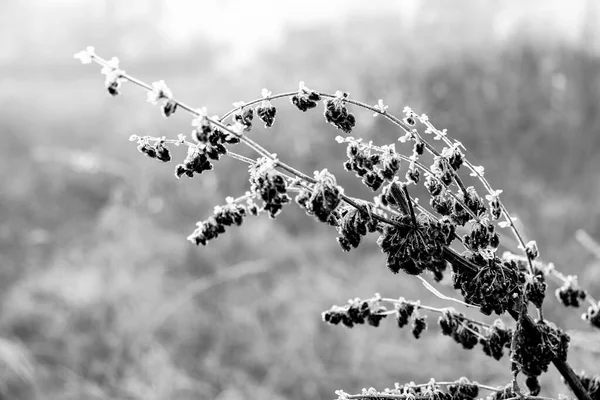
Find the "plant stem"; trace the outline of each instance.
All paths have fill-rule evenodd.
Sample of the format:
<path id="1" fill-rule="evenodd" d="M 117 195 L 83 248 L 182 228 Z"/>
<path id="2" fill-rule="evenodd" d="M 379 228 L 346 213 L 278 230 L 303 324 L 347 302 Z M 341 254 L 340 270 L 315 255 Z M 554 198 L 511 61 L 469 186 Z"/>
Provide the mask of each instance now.
<path id="1" fill-rule="evenodd" d="M 238 109 L 252 105 L 264 100 L 269 100 L 293 95 L 297 92 L 290 92 L 256 100 L 239 107 L 233 109 L 218 120 L 209 118 L 210 123 L 229 133 L 238 137 L 241 141 L 260 155 L 271 160 L 275 166 L 311 184 L 317 184 L 316 180 L 292 167 L 280 161 L 272 154 L 253 140 L 242 133 L 233 130 L 224 125 L 222 121 Z M 567 362 L 554 359 L 553 363 L 567 382 L 579 400 L 592 400 Z M 411 128 L 396 117 L 387 113 L 386 111 L 352 99 L 343 99 L 347 102 L 382 115 L 407 132 L 414 132 Z M 448 247 L 444 247 L 443 252 L 445 259 L 449 262 L 472 271 L 477 271 L 478 267 Z M 530 330 L 536 328 L 534 323 L 528 315 L 519 313 L 513 310 L 511 314 L 518 322 L 522 321 L 525 328 Z M 525 252 L 525 245 L 508 212 L 504 205 L 500 202 L 501 209 L 516 237 Z M 154 91 L 153 87 L 121 71 L 119 77 L 135 84 L 149 91 Z M 491 195 L 493 191 L 490 185 L 469 161 L 465 159 L 465 164 L 479 179 Z M 347 398 L 380 398 L 385 397 L 401 399 L 407 398 L 403 395 L 393 395 L 352 395 Z M 347 203 L 360 210 L 368 212 L 368 209 L 346 195 L 342 195 L 342 199 Z M 184 103 L 171 99 L 179 107 L 196 116 L 201 115 L 198 111 Z M 111 67 L 107 61 L 93 53 L 91 57 L 92 61 L 105 67 Z M 399 226 L 403 225 L 376 214 L 372 214 L 373 218 L 381 222 Z M 417 132 L 415 137 L 423 140 L 429 152 L 435 155 L 440 156 L 436 149 L 420 137 Z M 456 172 L 451 168 L 457 183 L 466 196 L 466 190 L 460 181 Z M 527 256 L 531 275 L 533 273 L 532 260 Z M 321 97 L 335 98 L 335 95 L 321 93 Z M 430 396 L 416 396 L 415 399 L 428 399 Z M 547 398 L 539 397 L 528 397 L 537 400 L 547 400 Z M 414 219 L 414 211 L 412 207 L 412 201 L 408 202 Z M 246 162 L 247 158 L 233 156 Z"/>

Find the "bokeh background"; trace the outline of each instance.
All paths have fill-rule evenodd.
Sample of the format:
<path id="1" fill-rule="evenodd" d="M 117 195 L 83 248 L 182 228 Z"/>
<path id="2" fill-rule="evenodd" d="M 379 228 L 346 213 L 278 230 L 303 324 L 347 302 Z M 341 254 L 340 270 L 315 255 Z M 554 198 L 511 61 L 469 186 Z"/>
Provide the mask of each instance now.
<path id="1" fill-rule="evenodd" d="M 469 352 L 438 332 L 435 314 L 429 317 L 431 328 L 420 340 L 386 322 L 380 329 L 331 327 L 321 322 L 320 312 L 351 297 L 402 296 L 436 306 L 450 305 L 427 292 L 414 277 L 390 274 L 373 237 L 353 253 L 343 253 L 334 240 L 335 232 L 290 205 L 276 221 L 254 217 L 206 247 L 197 248 L 184 240 L 198 221 L 211 214 L 213 206 L 248 189 L 246 166 L 225 157 L 213 171 L 190 180 L 175 180 L 173 166 L 145 158 L 128 139 L 131 134 L 174 137 L 179 133 L 190 134 L 190 118 L 181 111 L 166 121 L 139 88 L 125 83 L 122 96 L 110 98 L 96 66 L 82 66 L 72 55 L 90 44 L 104 57 L 118 56 L 124 70 L 149 82 L 164 79 L 179 99 L 221 115 L 234 101 L 257 99 L 263 86 L 276 93 L 295 89 L 301 79 L 310 87 L 329 92 L 342 89 L 372 105 L 381 97 L 398 114 L 405 105 L 428 114 L 436 125 L 464 143 L 473 162 L 484 165 L 491 184 L 504 190 L 504 202 L 517 217 L 527 239 L 537 239 L 544 260 L 553 261 L 563 272 L 575 274 L 597 299 L 600 295 L 600 264 L 574 237 L 579 228 L 600 239 L 600 5 L 593 0 L 543 1 L 281 1 L 1 0 L 0 5 L 0 385 L 0 399 L 296 399 L 331 399 L 338 388 L 354 393 L 365 387 L 389 388 L 396 382 L 458 379 L 461 375 L 494 386 L 510 380 L 508 358 L 496 363 L 477 349 Z M 300 113 L 283 100 L 273 130 L 266 131 L 258 124 L 251 134 L 281 158 L 307 173 L 327 166 L 354 196 L 370 195 L 352 175 L 341 171 L 346 149 L 333 140 L 340 132 L 324 122 L 320 111 Z M 569 359 L 575 369 L 599 373 L 598 338 L 579 317 L 584 310 L 565 310 L 550 294 L 544 315 L 576 333 Z M 393 143 L 400 133 L 382 119 L 359 111 L 356 135 L 380 144 Z M 556 371 L 543 375 L 544 394 L 568 393 Z M 515 251 L 516 245 L 507 235 L 504 246 Z M 183 149 L 176 149 L 175 160 L 184 158 Z M 453 294 L 446 281 L 439 290 Z"/>

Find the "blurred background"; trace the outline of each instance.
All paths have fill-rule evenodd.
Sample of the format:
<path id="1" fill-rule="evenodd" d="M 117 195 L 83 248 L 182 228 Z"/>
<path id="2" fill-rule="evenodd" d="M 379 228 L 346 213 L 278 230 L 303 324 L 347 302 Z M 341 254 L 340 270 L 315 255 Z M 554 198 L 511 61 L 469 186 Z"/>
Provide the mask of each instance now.
<path id="1" fill-rule="evenodd" d="M 429 294 L 414 277 L 391 275 L 373 237 L 352 253 L 343 253 L 336 243 L 334 230 L 309 218 L 295 206 L 289 206 L 275 222 L 265 217 L 247 219 L 244 225 L 204 247 L 194 247 L 184 238 L 227 197 L 241 194 L 248 189 L 246 166 L 228 157 L 218 162 L 215 170 L 180 182 L 173 177 L 174 164 L 185 157 L 183 149 L 176 149 L 173 164 L 163 164 L 142 156 L 128 139 L 131 134 L 174 137 L 191 132 L 190 117 L 181 111 L 166 121 L 138 87 L 125 83 L 122 96 L 111 98 L 105 91 L 98 66 L 82 66 L 72 55 L 90 44 L 104 57 L 120 57 L 122 69 L 148 82 L 164 79 L 179 99 L 219 115 L 229 110 L 234 101 L 257 99 L 263 86 L 276 93 L 295 90 L 301 79 L 311 88 L 328 92 L 341 89 L 372 105 L 381 97 L 399 115 L 404 105 L 429 115 L 435 125 L 464 143 L 474 164 L 483 164 L 493 186 L 504 190 L 504 202 L 517 218 L 527 240 L 537 239 L 542 257 L 567 274 L 575 274 L 597 299 L 600 295 L 600 264 L 574 237 L 579 228 L 600 239 L 600 27 L 600 5 L 594 1 L 417 1 L 388 2 L 335 0 L 271 1 L 96 0 L 0 0 L 0 287 L 0 399 L 332 399 L 337 388 L 356 393 L 364 387 L 389 388 L 396 382 L 458 379 L 461 375 L 493 386 L 510 381 L 508 357 L 496 363 L 480 350 L 466 351 L 438 331 L 435 314 L 429 317 L 430 329 L 419 342 L 389 321 L 377 330 L 363 325 L 352 330 L 322 324 L 320 312 L 353 297 L 402 296 L 439 307 L 451 305 Z M 306 172 L 328 167 L 352 196 L 370 195 L 352 174 L 341 171 L 346 149 L 333 140 L 340 132 L 324 122 L 320 111 L 301 113 L 280 100 L 276 125 L 266 132 L 258 122 L 251 135 L 290 164 Z M 579 317 L 584 310 L 565 309 L 553 298 L 554 284 L 550 282 L 544 316 L 591 339 L 587 345 L 575 340 L 568 358 L 575 369 L 599 373 L 598 338 Z M 356 135 L 379 144 L 395 143 L 399 131 L 382 119 L 358 110 Z M 543 376 L 543 394 L 568 393 L 555 370 Z M 451 286 L 445 281 L 439 290 L 452 295 Z M 515 242 L 507 237 L 506 248 L 516 250 Z"/>

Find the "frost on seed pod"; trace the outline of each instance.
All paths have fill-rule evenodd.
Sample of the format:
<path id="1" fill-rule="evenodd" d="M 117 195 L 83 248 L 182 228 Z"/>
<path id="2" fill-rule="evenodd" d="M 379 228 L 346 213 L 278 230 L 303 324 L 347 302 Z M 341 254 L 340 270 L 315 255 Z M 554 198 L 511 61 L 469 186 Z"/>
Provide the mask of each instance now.
<path id="1" fill-rule="evenodd" d="M 490 249 L 494 251 L 499 247 L 499 236 L 495 231 L 495 227 L 493 224 L 482 221 L 473 223 L 471 230 L 468 235 L 463 236 L 463 242 L 468 249 L 475 252 L 482 250 Z"/>
<path id="2" fill-rule="evenodd" d="M 204 150 L 198 146 L 189 146 L 187 156 L 182 164 L 177 165 L 176 170 L 176 174 L 177 178 L 181 178 L 183 175 L 187 175 L 189 178 L 193 177 L 194 173 L 199 174 L 213 169 L 213 166 Z"/>
<path id="3" fill-rule="evenodd" d="M 393 145 L 388 146 L 382 146 L 383 152 L 381 158 L 381 164 L 380 169 L 378 172 L 381 177 L 385 180 L 389 181 L 393 180 L 396 174 L 400 168 L 401 159 L 395 150 Z"/>
<path id="4" fill-rule="evenodd" d="M 433 162 L 430 168 L 435 176 L 443 185 L 448 186 L 452 183 L 454 178 L 454 174 L 449 162 L 445 157 L 441 156 L 434 156 Z"/>
<path id="5" fill-rule="evenodd" d="M 412 183 L 416 184 L 419 182 L 420 178 L 420 173 L 418 169 L 417 168 L 415 163 L 411 163 L 406 173 L 405 177 L 407 181 L 407 183 Z"/>
<path id="6" fill-rule="evenodd" d="M 167 162 L 171 161 L 171 156 L 170 151 L 165 144 L 164 138 L 157 140 L 154 145 L 150 145 L 148 137 L 138 137 L 134 135 L 131 140 L 138 140 L 138 145 L 137 149 L 146 156 L 150 158 L 156 159 L 160 161 Z"/>
<path id="7" fill-rule="evenodd" d="M 527 300 L 534 304 L 538 308 L 542 307 L 545 296 L 547 285 L 545 282 L 544 275 L 540 272 L 536 272 L 526 283 L 525 292 Z"/>
<path id="8" fill-rule="evenodd" d="M 403 119 L 403 122 L 410 126 L 415 126 L 416 124 L 416 122 L 414 118 L 412 117 L 407 117 Z"/>
<path id="9" fill-rule="evenodd" d="M 371 309 L 369 303 L 366 301 L 361 301 L 360 299 L 356 299 L 351 302 L 350 306 L 347 310 L 347 314 L 353 322 L 355 324 L 364 324 L 367 320 L 371 314 Z"/>
<path id="10" fill-rule="evenodd" d="M 192 120 L 192 126 L 194 126 L 194 129 L 192 133 L 192 137 L 199 143 L 207 143 L 212 132 L 213 132 L 213 128 L 211 123 L 207 115 L 207 111 L 205 107 L 197 110 L 198 114 L 199 115 Z"/>
<path id="11" fill-rule="evenodd" d="M 413 336 L 417 339 L 419 339 L 421 335 L 427 328 L 426 316 L 416 315 L 418 316 L 413 316 L 412 330 Z"/>
<path id="12" fill-rule="evenodd" d="M 322 313 L 322 317 L 323 321 L 333 325 L 338 325 L 343 319 L 345 314 L 346 314 L 342 308 L 337 306 L 333 306 L 331 309 L 326 311 Z"/>
<path id="13" fill-rule="evenodd" d="M 461 191 L 457 193 L 457 198 L 462 201 L 462 205 L 458 201 L 454 201 L 454 209 L 451 217 L 456 221 L 456 223 L 462 226 L 472 218 L 468 211 L 464 209 L 463 204 L 476 216 L 481 217 L 485 214 L 487 210 L 481 198 L 472 185 L 465 190 L 467 191 L 466 195 Z"/>
<path id="14" fill-rule="evenodd" d="M 385 149 L 383 155 L 376 153 L 371 153 L 370 149 L 364 150 L 360 148 L 358 142 L 349 142 L 347 149 L 348 160 L 344 164 L 344 168 L 348 171 L 354 171 L 357 177 L 361 177 L 364 184 L 372 190 L 376 191 L 380 189 L 386 179 L 392 179 L 399 167 L 399 159 L 392 149 Z"/>
<path id="15" fill-rule="evenodd" d="M 276 108 L 272 105 L 270 100 L 271 92 L 264 88 L 263 87 L 262 92 L 263 100 L 260 105 L 256 107 L 256 113 L 259 118 L 265 123 L 265 127 L 269 128 L 273 125 L 276 114 Z"/>
<path id="16" fill-rule="evenodd" d="M 225 229 L 223 225 L 219 224 L 212 217 L 207 220 L 199 222 L 196 229 L 187 239 L 191 242 L 197 245 L 206 245 L 207 242 L 213 239 L 215 239 L 221 234 L 225 232 Z"/>
<path id="17" fill-rule="evenodd" d="M 344 251 L 349 251 L 353 248 L 356 248 L 360 244 L 362 237 L 377 230 L 379 226 L 372 213 L 371 213 L 373 205 L 369 203 L 363 206 L 367 209 L 360 209 L 350 206 L 344 206 L 339 209 L 339 219 L 337 227 L 338 235 L 337 240 Z"/>
<path id="18" fill-rule="evenodd" d="M 276 108 L 270 104 L 268 105 L 262 104 L 256 108 L 256 112 L 259 118 L 265 123 L 265 127 L 270 128 L 273 124 L 275 119 L 276 113 Z"/>
<path id="19" fill-rule="evenodd" d="M 536 259 L 539 255 L 539 252 L 538 247 L 536 241 L 531 240 L 527 243 L 525 247 L 525 251 L 529 259 L 532 260 Z"/>
<path id="20" fill-rule="evenodd" d="M 115 73 L 107 75 L 105 82 L 105 85 L 109 94 L 112 96 L 116 96 L 120 94 L 119 90 L 122 82 L 122 81 L 119 74 L 115 72 Z"/>
<path id="21" fill-rule="evenodd" d="M 486 259 L 478 253 L 466 252 L 462 256 L 480 267 L 477 271 L 456 268 L 453 264 L 453 278 L 454 288 L 460 290 L 467 303 L 479 306 L 482 313 L 489 316 L 493 311 L 499 315 L 514 308 L 522 293 L 522 287 L 525 282 L 525 275 L 519 271 L 517 264 L 511 260 L 502 260 L 497 257 Z"/>
<path id="22" fill-rule="evenodd" d="M 423 155 L 425 147 L 425 143 L 421 140 L 418 138 L 416 138 L 415 141 L 413 148 L 413 155 L 415 156 L 419 156 Z"/>
<path id="23" fill-rule="evenodd" d="M 396 179 L 384 187 L 379 197 L 382 204 L 386 206 L 395 207 L 404 215 L 410 215 L 410 209 L 408 203 L 411 199 L 407 199 L 404 190 L 404 183 L 400 183 Z"/>
<path id="24" fill-rule="evenodd" d="M 490 209 L 490 213 L 492 217 L 493 220 L 498 220 L 502 214 L 502 209 L 500 206 L 500 201 L 497 196 L 493 196 L 493 197 L 489 202 Z"/>
<path id="25" fill-rule="evenodd" d="M 319 93 L 313 90 L 307 88 L 304 84 L 304 82 L 300 82 L 299 86 L 299 90 L 297 94 L 293 95 L 290 99 L 293 105 L 297 107 L 301 111 L 305 112 L 317 106 L 317 102 L 321 100 L 321 97 Z"/>
<path id="26" fill-rule="evenodd" d="M 336 97 L 332 99 L 328 99 L 324 102 L 325 108 L 324 115 L 327 122 L 346 133 L 350 133 L 356 122 L 354 115 L 347 110 L 346 104 L 346 100 L 348 97 L 348 93 L 339 91 L 336 92 Z"/>
<path id="27" fill-rule="evenodd" d="M 382 177 L 374 171 L 370 171 L 365 174 L 362 179 L 363 184 L 364 184 L 371 189 L 371 190 L 376 191 L 380 189 L 384 181 Z"/>
<path id="28" fill-rule="evenodd" d="M 454 203 L 454 199 L 442 193 L 442 194 L 435 196 L 430 197 L 430 204 L 434 211 L 438 213 L 443 216 L 452 216 L 453 212 Z M 453 222 L 455 219 L 453 216 L 452 218 Z"/>
<path id="29" fill-rule="evenodd" d="M 585 300 L 587 296 L 585 291 L 578 285 L 577 280 L 577 276 L 568 276 L 566 280 L 562 286 L 556 290 L 555 294 L 558 299 L 564 306 L 571 307 L 579 307 L 581 301 Z"/>
<path id="30" fill-rule="evenodd" d="M 447 386 L 448 391 L 452 397 L 452 400 L 472 400 L 478 397 L 479 392 L 479 388 L 477 384 L 473 383 L 465 377 L 462 377 L 455 382 Z"/>
<path id="31" fill-rule="evenodd" d="M 250 176 L 249 180 L 251 185 L 251 192 L 258 194 L 263 201 L 262 210 L 267 211 L 270 217 L 274 219 L 282 210 L 284 205 L 290 202 L 291 200 L 287 193 L 287 185 L 283 176 L 274 170 L 274 162 L 266 157 L 262 157 L 254 164 L 250 166 Z"/>
<path id="32" fill-rule="evenodd" d="M 171 155 L 169 149 L 164 144 L 164 142 L 158 142 L 155 147 L 156 151 L 156 158 L 161 161 L 166 162 L 172 161 L 171 160 Z"/>
<path id="33" fill-rule="evenodd" d="M 239 138 L 233 132 L 240 132 L 243 127 L 239 124 L 227 126 L 231 132 L 225 132 L 219 129 L 214 129 L 207 118 L 205 109 L 200 109 L 200 114 L 192 123 L 195 127 L 192 135 L 198 143 L 196 146 L 189 146 L 187 156 L 182 164 L 177 165 L 175 173 L 176 177 L 181 178 L 184 174 L 191 178 L 195 173 L 200 174 L 205 171 L 214 169 L 211 161 L 217 161 L 228 152 L 225 145 L 239 143 Z"/>
<path id="34" fill-rule="evenodd" d="M 244 107 L 244 102 L 236 102 L 233 107 L 239 107 L 232 115 L 233 120 L 240 124 L 244 127 L 244 131 L 250 131 L 252 128 L 252 122 L 254 115 L 254 109 L 250 107 Z"/>
<path id="35" fill-rule="evenodd" d="M 382 233 L 377 242 L 386 257 L 386 265 L 392 272 L 397 273 L 401 270 L 410 275 L 418 275 L 427 270 L 434 272 L 439 278 L 440 268 L 445 268 L 446 264 L 443 260 L 442 251 L 448 240 L 439 222 L 432 220 L 425 214 L 418 214 L 417 219 L 417 225 L 415 226 L 410 215 L 394 216 L 390 218 L 395 224 L 385 226 Z"/>
<path id="36" fill-rule="evenodd" d="M 444 188 L 444 186 L 440 181 L 430 174 L 426 174 L 426 178 L 424 184 L 431 196 L 437 196 L 441 194 Z"/>
<path id="37" fill-rule="evenodd" d="M 377 307 L 375 312 L 370 314 L 367 318 L 367 321 L 370 326 L 377 327 L 379 326 L 381 321 L 387 317 L 387 314 L 383 314 L 383 312 L 387 311 L 385 307 L 381 306 Z"/>
<path id="38" fill-rule="evenodd" d="M 513 398 L 517 398 L 521 397 L 519 396 L 514 392 L 513 385 L 512 383 L 509 383 L 502 389 L 498 391 L 492 393 L 488 398 L 491 400 L 505 400 Z"/>
<path id="39" fill-rule="evenodd" d="M 466 349 L 472 349 L 478 343 L 479 335 L 478 337 L 479 328 L 474 324 L 464 319 L 464 315 L 455 311 L 453 308 L 445 308 L 438 321 L 444 335 L 451 336 L 456 342 L 460 344 Z"/>
<path id="40" fill-rule="evenodd" d="M 586 321 L 596 328 L 600 328 L 600 308 L 596 305 L 590 305 L 586 313 L 582 315 L 582 319 Z"/>
<path id="41" fill-rule="evenodd" d="M 459 144 L 455 144 L 450 147 L 445 147 L 442 151 L 441 155 L 447 160 L 451 168 L 455 171 L 459 169 L 462 165 L 464 160 L 464 156 L 459 148 L 460 146 Z"/>
<path id="42" fill-rule="evenodd" d="M 296 202 L 305 210 L 308 215 L 312 215 L 318 220 L 325 223 L 329 222 L 332 213 L 341 202 L 342 188 L 336 184 L 336 180 L 333 174 L 329 173 L 328 169 L 324 169 L 314 175 L 317 182 L 312 189 L 303 188 L 296 197 Z"/>
<path id="43" fill-rule="evenodd" d="M 395 309 L 396 313 L 395 316 L 398 328 L 402 328 L 408 324 L 415 310 L 415 306 L 411 303 L 406 302 L 401 298 L 402 303 L 395 303 Z"/>
<path id="44" fill-rule="evenodd" d="M 168 118 L 176 112 L 178 105 L 178 104 L 175 100 L 171 99 L 169 99 L 163 104 L 162 109 L 163 115 Z"/>
<path id="45" fill-rule="evenodd" d="M 487 331 L 485 338 L 480 338 L 480 345 L 481 343 L 485 354 L 497 360 L 501 359 L 504 353 L 504 348 L 509 348 L 512 337 L 512 330 L 506 328 L 503 322 L 498 319 L 494 323 Z"/>
<path id="46" fill-rule="evenodd" d="M 386 308 L 378 304 L 378 301 L 365 301 L 358 299 L 351 300 L 349 305 L 344 307 L 334 306 L 329 310 L 322 313 L 322 319 L 326 322 L 335 325 L 339 324 L 341 322 L 346 327 L 351 328 L 356 324 L 364 324 L 365 322 L 372 326 L 377 327 L 379 326 L 381 321 L 387 317 Z"/>
<path id="47" fill-rule="evenodd" d="M 218 237 L 218 235 L 225 232 L 225 227 L 233 225 L 240 226 L 248 212 L 245 207 L 239 204 L 234 203 L 230 203 L 226 205 L 215 207 L 213 216 L 206 220 L 197 223 L 197 228 L 192 234 L 188 236 L 188 240 L 197 245 L 206 245 L 207 242 Z"/>

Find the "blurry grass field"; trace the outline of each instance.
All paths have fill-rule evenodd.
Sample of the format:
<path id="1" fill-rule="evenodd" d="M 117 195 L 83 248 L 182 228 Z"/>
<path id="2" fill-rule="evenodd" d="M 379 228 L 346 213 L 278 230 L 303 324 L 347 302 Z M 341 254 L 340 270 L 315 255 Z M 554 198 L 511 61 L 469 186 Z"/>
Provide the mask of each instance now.
<path id="1" fill-rule="evenodd" d="M 22 67 L 1 65 L 12 74 L 0 74 L 0 133 L 0 272 L 3 297 L 0 328 L 0 399 L 286 399 L 331 398 L 335 389 L 358 391 L 364 386 L 387 387 L 398 381 L 454 380 L 462 375 L 493 386 L 508 382 L 508 360 L 495 364 L 478 351 L 465 351 L 433 329 L 418 341 L 389 324 L 381 328 L 335 329 L 321 322 L 320 312 L 349 298 L 379 292 L 389 297 L 402 296 L 438 306 L 446 306 L 407 275 L 391 276 L 374 240 L 352 253 L 341 253 L 331 228 L 315 223 L 292 205 L 275 222 L 256 217 L 205 248 L 195 248 L 184 239 L 210 211 L 246 184 L 245 166 L 225 158 L 218 170 L 192 180 L 175 180 L 172 165 L 161 165 L 141 156 L 127 139 L 131 133 L 173 136 L 190 130 L 188 117 L 176 114 L 169 122 L 143 101 L 145 95 L 133 87 L 124 87 L 124 95 L 111 100 L 103 91 L 100 75 L 70 60 L 79 43 L 61 47 L 70 58 L 63 64 Z M 579 227 L 599 238 L 600 155 L 600 57 L 579 47 L 518 35 L 492 46 L 439 39 L 432 47 L 408 28 L 397 30 L 393 19 L 351 19 L 334 31 L 325 25 L 287 32 L 282 48 L 267 50 L 251 64 L 234 71 L 221 71 L 217 62 L 196 54 L 172 54 L 168 61 L 127 62 L 127 54 L 118 54 L 128 70 L 150 80 L 165 79 L 178 96 L 215 113 L 224 113 L 234 101 L 255 99 L 263 86 L 277 92 L 296 89 L 298 80 L 332 92 L 341 88 L 374 105 L 380 97 L 397 110 L 408 104 L 464 143 L 471 157 L 485 166 L 491 183 L 504 190 L 507 205 L 517 215 L 528 237 L 537 239 L 544 260 L 552 260 L 567 273 L 577 273 L 596 297 L 600 275 L 592 257 L 575 241 L 574 234 Z M 356 195 L 367 193 L 356 179 L 340 167 L 346 150 L 333 141 L 338 132 L 323 121 L 321 111 L 302 115 L 290 106 L 281 106 L 273 130 L 256 129 L 252 134 L 291 164 L 308 173 L 325 166 L 337 173 L 347 190 Z M 357 134 L 380 144 L 393 143 L 399 134 L 381 119 L 359 113 Z M 562 326 L 585 331 L 580 311 L 564 310 L 551 298 L 544 313 Z M 574 368 L 592 370 L 600 357 L 574 346 L 569 356 Z M 543 375 L 544 394 L 566 392 L 557 373 Z M 450 24 L 437 26 L 436 37 L 444 38 L 455 28 Z"/>

